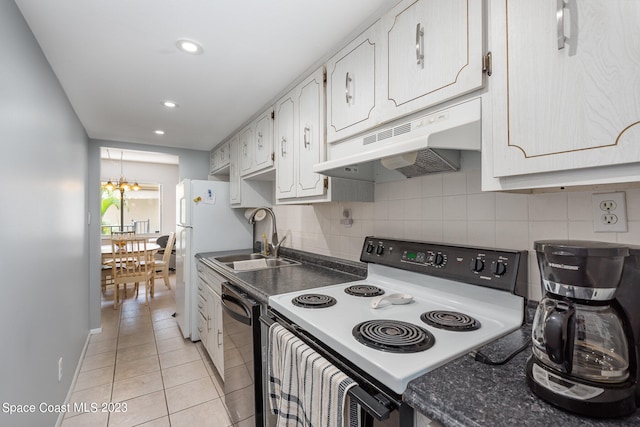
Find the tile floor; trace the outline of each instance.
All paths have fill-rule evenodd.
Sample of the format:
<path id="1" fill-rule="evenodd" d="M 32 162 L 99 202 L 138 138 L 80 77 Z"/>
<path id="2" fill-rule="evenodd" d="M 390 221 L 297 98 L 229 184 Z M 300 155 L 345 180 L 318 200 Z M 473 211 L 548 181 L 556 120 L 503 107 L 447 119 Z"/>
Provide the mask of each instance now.
<path id="1" fill-rule="evenodd" d="M 209 357 L 200 342 L 196 343 L 183 339 L 176 322 L 172 315 L 175 311 L 173 292 L 165 287 L 164 281 L 156 281 L 154 297 L 146 307 L 142 285 L 137 299 L 132 295 L 131 284 L 126 299 L 119 309 L 113 310 L 112 291 L 109 287 L 103 295 L 102 308 L 102 333 L 92 335 L 70 400 L 71 404 L 84 402 L 87 408 L 97 404 L 100 410 L 103 403 L 112 402 L 113 412 L 72 412 L 65 414 L 62 427 L 83 426 L 183 426 L 248 427 L 254 423 L 253 417 L 236 424 L 232 423 L 222 397 L 222 383 Z M 124 409 L 126 403 L 126 412 L 116 412 Z M 176 278 L 172 275 L 172 286 Z"/>

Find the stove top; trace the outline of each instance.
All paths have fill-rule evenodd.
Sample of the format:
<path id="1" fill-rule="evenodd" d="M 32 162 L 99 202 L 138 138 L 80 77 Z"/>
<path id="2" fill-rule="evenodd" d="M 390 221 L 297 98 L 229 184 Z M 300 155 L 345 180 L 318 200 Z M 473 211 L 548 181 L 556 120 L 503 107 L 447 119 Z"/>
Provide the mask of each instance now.
<path id="1" fill-rule="evenodd" d="M 363 370 L 398 394 L 402 394 L 410 381 L 474 349 L 492 341 L 520 327 L 524 317 L 524 299 L 503 288 L 511 286 L 515 290 L 515 275 L 511 277 L 514 283 L 509 284 L 506 277 L 487 272 L 472 273 L 467 282 L 450 278 L 466 269 L 480 259 L 488 264 L 498 259 L 514 275 L 521 253 L 514 251 L 497 254 L 466 248 L 460 252 L 453 247 L 416 242 L 404 242 L 387 239 L 366 238 L 361 260 L 368 262 L 368 274 L 365 280 L 272 296 L 268 299 L 271 308 L 335 351 L 352 364 Z M 293 303 L 297 298 L 312 293 L 336 302 L 325 308 L 307 308 Z M 380 304 L 373 309 L 371 302 L 377 298 L 392 298 L 393 294 L 409 295 L 414 298 L 402 304 Z M 348 288 L 379 288 L 372 297 L 350 294 Z M 446 329 L 424 321 L 427 316 L 449 325 Z M 446 259 L 444 265 L 436 266 L 432 263 L 438 253 Z M 377 242 L 382 242 L 386 250 L 376 255 Z M 487 281 L 492 286 L 480 286 L 473 281 Z M 403 258 L 411 258 L 406 266 L 396 261 Z M 371 241 L 375 247 L 368 253 Z M 370 341 L 372 337 L 380 342 Z"/>

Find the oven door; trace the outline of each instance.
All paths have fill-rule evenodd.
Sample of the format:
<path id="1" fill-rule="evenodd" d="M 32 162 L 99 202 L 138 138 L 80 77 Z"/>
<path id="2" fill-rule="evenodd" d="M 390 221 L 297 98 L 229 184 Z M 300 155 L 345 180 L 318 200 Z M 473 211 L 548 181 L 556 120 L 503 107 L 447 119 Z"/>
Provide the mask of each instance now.
<path id="1" fill-rule="evenodd" d="M 414 427 L 414 411 L 410 406 L 402 401 L 402 396 L 395 394 L 363 372 L 326 346 L 319 342 L 311 335 L 285 317 L 271 309 L 267 309 L 267 315 L 260 318 L 261 322 L 268 326 L 276 322 L 285 327 L 306 344 L 359 384 L 348 392 L 350 398 L 360 406 L 360 418 L 358 427 Z"/>
<path id="2" fill-rule="evenodd" d="M 260 349 L 260 327 L 259 323 L 260 305 L 245 293 L 226 282 L 222 284 L 221 291 L 222 318 L 223 322 L 224 364 L 224 397 L 231 419 L 234 424 L 254 417 L 256 426 L 262 427 L 262 367 Z"/>

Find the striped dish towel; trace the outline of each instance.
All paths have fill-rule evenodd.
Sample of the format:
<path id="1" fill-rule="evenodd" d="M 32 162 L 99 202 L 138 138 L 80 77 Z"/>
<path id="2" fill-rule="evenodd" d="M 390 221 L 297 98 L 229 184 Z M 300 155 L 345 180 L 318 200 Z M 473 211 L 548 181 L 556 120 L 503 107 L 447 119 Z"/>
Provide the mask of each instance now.
<path id="1" fill-rule="evenodd" d="M 274 323 L 269 330 L 268 364 L 269 382 L 269 389 L 271 412 L 277 416 L 277 427 L 341 427 L 347 425 L 357 425 L 357 413 L 351 408 L 348 417 L 344 415 L 348 389 L 357 385 L 354 381 L 281 325 Z"/>

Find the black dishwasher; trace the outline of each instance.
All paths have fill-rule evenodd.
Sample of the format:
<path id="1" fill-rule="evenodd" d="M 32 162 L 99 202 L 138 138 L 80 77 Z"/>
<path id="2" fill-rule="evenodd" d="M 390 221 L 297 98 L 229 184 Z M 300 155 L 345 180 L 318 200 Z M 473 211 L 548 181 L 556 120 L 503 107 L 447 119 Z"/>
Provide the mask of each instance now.
<path id="1" fill-rule="evenodd" d="M 231 420 L 234 424 L 255 416 L 255 426 L 263 427 L 263 419 L 262 370 L 260 340 L 260 304 L 230 283 L 225 281 L 221 288 L 222 293 L 224 360 L 224 395 L 225 403 L 230 413 Z"/>

